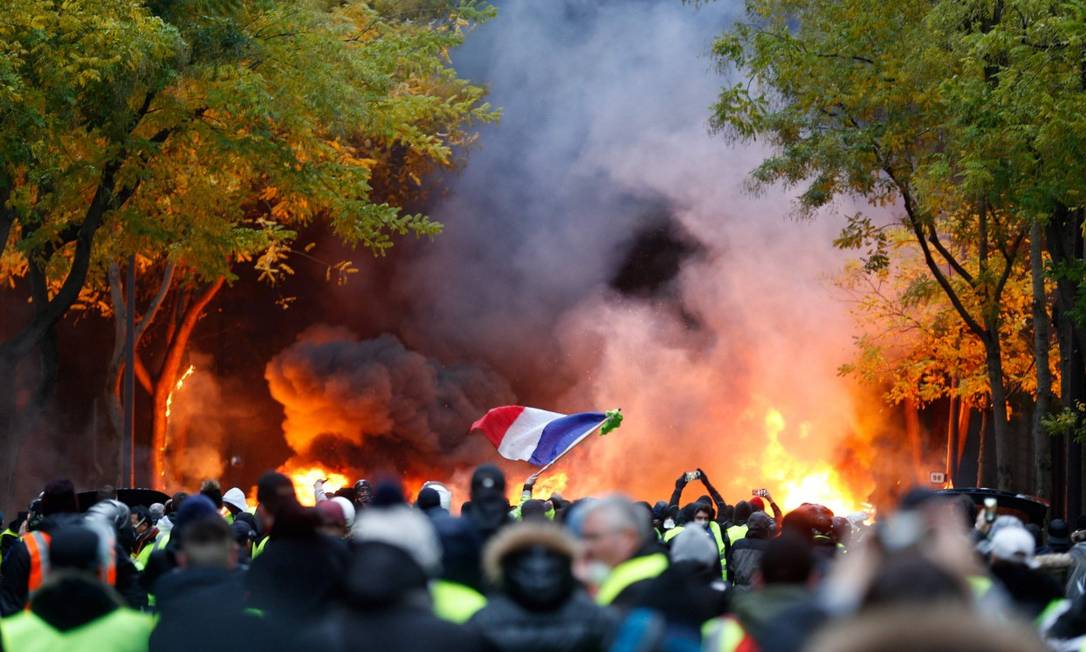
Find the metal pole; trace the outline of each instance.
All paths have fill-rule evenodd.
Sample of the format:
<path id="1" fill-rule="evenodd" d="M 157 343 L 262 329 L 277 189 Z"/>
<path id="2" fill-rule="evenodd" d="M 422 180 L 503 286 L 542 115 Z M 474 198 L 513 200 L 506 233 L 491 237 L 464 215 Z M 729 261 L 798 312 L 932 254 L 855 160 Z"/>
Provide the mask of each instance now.
<path id="1" fill-rule="evenodd" d="M 135 436 L 134 432 L 135 354 L 134 350 L 135 324 L 134 320 L 136 287 L 135 274 L 135 259 L 134 255 L 129 258 L 127 280 L 126 334 L 125 349 L 125 362 L 123 382 L 124 406 L 123 440 L 122 445 L 126 453 L 124 461 L 125 471 L 124 475 L 129 487 L 135 487 Z"/>

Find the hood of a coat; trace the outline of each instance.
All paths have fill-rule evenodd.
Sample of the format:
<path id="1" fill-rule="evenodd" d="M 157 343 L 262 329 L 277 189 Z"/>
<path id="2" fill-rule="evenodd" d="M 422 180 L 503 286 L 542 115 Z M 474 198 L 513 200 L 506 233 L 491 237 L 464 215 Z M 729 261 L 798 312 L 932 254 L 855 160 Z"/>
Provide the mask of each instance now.
<path id="1" fill-rule="evenodd" d="M 122 605 L 122 600 L 113 590 L 94 578 L 78 573 L 63 571 L 56 571 L 45 580 L 39 590 L 35 592 L 30 602 L 30 610 L 52 627 L 60 631 L 66 631 L 77 628 L 111 613 Z"/>
<path id="2" fill-rule="evenodd" d="M 413 558 L 404 549 L 382 542 L 370 541 L 357 545 L 346 579 L 346 589 L 351 605 L 358 609 L 379 609 L 395 606 L 426 592 L 428 584 L 427 575 Z"/>

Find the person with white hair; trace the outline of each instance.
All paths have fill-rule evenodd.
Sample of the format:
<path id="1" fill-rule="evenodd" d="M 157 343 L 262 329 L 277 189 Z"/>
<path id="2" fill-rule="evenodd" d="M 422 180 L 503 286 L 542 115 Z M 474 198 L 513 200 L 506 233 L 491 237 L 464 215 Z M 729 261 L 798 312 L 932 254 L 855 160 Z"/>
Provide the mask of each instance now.
<path id="1" fill-rule="evenodd" d="M 639 600 L 639 592 L 668 568 L 668 557 L 660 549 L 653 532 L 649 514 L 623 496 L 612 496 L 591 502 L 585 507 L 580 527 L 579 536 L 584 549 L 586 581 L 596 586 L 595 599 L 598 604 L 605 605 L 630 606 Z"/>

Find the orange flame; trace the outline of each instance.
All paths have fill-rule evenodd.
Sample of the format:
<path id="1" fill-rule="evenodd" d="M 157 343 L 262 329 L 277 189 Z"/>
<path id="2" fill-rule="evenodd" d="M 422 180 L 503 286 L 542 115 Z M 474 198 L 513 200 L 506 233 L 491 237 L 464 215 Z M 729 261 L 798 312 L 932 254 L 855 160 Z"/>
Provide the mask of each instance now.
<path id="1" fill-rule="evenodd" d="M 764 419 L 767 445 L 763 452 L 761 465 L 768 487 L 779 495 L 777 502 L 786 511 L 793 509 L 805 502 L 823 504 L 839 516 L 861 511 L 870 511 L 871 507 L 856 497 L 855 493 L 836 468 L 823 460 L 815 461 L 797 459 L 779 440 L 787 425 L 783 415 L 776 408 L 769 408 Z M 800 423 L 798 437 L 805 440 L 810 434 L 810 423 Z"/>
<path id="2" fill-rule="evenodd" d="M 533 497 L 537 499 L 546 500 L 556 493 L 561 495 L 567 488 L 569 479 L 567 473 L 563 471 L 547 471 L 545 476 L 538 478 L 533 489 Z M 522 485 L 515 482 L 509 482 L 507 490 L 509 502 L 514 506 L 520 504 Z"/>
<path id="3" fill-rule="evenodd" d="M 302 505 L 311 506 L 315 504 L 313 487 L 315 482 L 322 479 L 326 480 L 324 489 L 329 494 L 349 484 L 348 478 L 340 473 L 326 470 L 317 466 L 310 466 L 292 469 L 284 467 L 279 470 L 287 475 L 292 481 L 297 498 Z"/>
<path id="4" fill-rule="evenodd" d="M 195 371 L 195 365 L 191 363 L 186 370 L 177 381 L 174 387 L 168 395 L 166 401 L 166 406 L 165 415 L 168 420 L 171 415 L 171 411 L 174 393 L 182 389 L 186 381 Z"/>

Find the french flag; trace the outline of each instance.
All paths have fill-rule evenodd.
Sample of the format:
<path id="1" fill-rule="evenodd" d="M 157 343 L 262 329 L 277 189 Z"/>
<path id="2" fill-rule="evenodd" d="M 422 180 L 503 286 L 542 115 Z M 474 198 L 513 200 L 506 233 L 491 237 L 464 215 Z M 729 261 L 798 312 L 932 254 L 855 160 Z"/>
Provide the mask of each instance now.
<path id="1" fill-rule="evenodd" d="M 472 430 L 482 431 L 496 447 L 500 455 L 511 460 L 526 461 L 541 468 L 547 466 L 598 428 L 608 419 L 608 414 L 592 412 L 567 415 L 523 406 L 505 406 L 492 409 L 472 425 Z"/>

